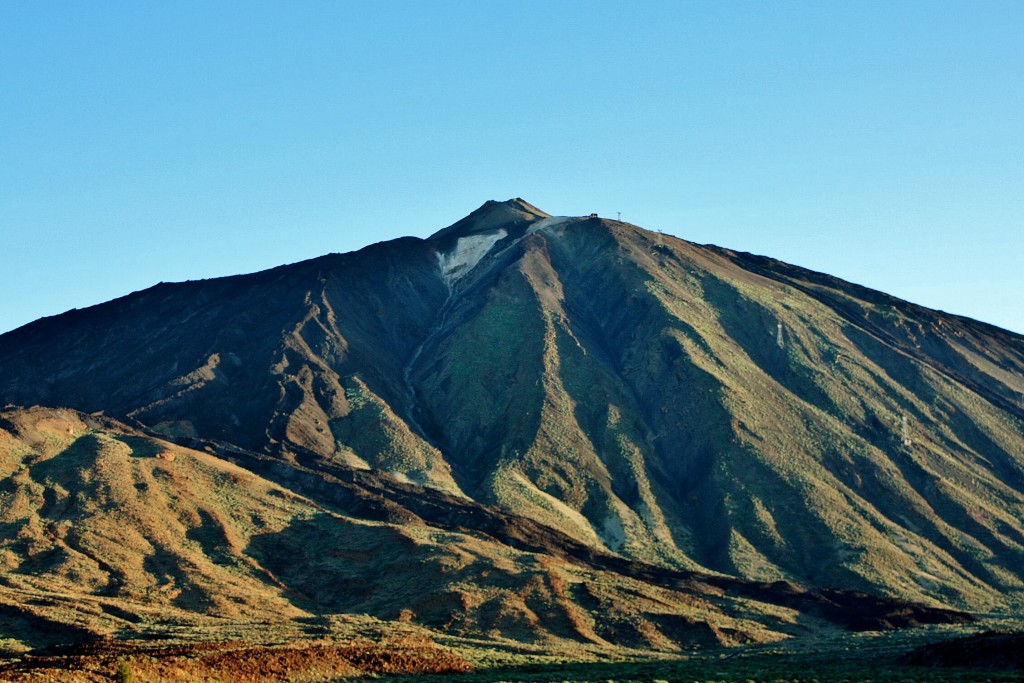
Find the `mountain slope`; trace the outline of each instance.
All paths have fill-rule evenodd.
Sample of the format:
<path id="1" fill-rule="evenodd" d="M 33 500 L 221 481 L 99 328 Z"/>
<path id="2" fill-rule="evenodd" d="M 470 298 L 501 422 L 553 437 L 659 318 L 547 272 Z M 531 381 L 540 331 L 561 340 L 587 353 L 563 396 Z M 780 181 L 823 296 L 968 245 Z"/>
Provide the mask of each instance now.
<path id="1" fill-rule="evenodd" d="M 761 578 L 793 578 L 822 584 L 880 588 L 902 595 L 977 605 L 993 605 L 1021 587 L 1022 545 L 1022 339 L 994 328 L 928 311 L 775 263 L 702 247 L 599 219 L 570 219 L 528 235 L 475 270 L 431 357 L 420 396 L 443 452 L 452 454 L 454 469 L 470 476 L 462 485 L 476 496 L 528 514 L 633 556 Z M 494 374 L 467 372 L 467 357 Z"/>
<path id="2" fill-rule="evenodd" d="M 346 615 L 370 615 L 400 630 L 426 626 L 453 635 L 554 648 L 674 650 L 686 646 L 770 641 L 812 628 L 896 620 L 957 621 L 961 616 L 877 601 L 866 596 L 801 594 L 793 590 L 697 576 L 684 577 L 595 555 L 582 559 L 520 550 L 462 526 L 453 529 L 419 507 L 421 516 L 392 502 L 391 511 L 402 523 L 352 518 L 326 496 L 308 498 L 217 457 L 152 438 L 115 421 L 66 410 L 35 408 L 0 411 L 0 609 L 0 652 L 92 638 L 179 634 L 264 640 L 330 634 Z M 850 603 L 850 615 L 828 609 L 836 602 Z M 368 501 L 375 492 L 358 484 L 353 487 Z"/>
<path id="3" fill-rule="evenodd" d="M 756 256 L 691 243 L 611 220 L 551 216 L 520 200 L 490 203 L 426 240 L 407 238 L 251 275 L 152 288 L 103 305 L 39 321 L 0 337 L 0 402 L 63 405 L 125 418 L 185 444 L 198 438 L 233 445 L 315 471 L 365 470 L 534 520 L 596 549 L 668 568 L 877 591 L 910 599 L 987 609 L 1021 603 L 1024 573 L 1024 338 L 971 320 L 935 312 L 826 276 Z"/>

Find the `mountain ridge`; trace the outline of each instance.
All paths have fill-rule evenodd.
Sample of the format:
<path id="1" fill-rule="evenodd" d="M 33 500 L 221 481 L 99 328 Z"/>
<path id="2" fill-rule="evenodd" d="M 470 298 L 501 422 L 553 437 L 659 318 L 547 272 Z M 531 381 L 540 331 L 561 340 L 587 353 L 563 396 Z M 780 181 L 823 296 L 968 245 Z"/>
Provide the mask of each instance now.
<path id="1" fill-rule="evenodd" d="M 599 217 L 556 217 L 518 199 L 486 204 L 426 239 L 406 238 L 243 276 L 157 287 L 0 335 L 0 402 L 102 410 L 182 443 L 221 441 L 293 466 L 372 472 L 531 519 L 596 549 L 670 569 L 872 591 L 933 604 L 996 610 L 1020 603 L 1024 562 L 1024 337 L 968 319 L 937 312 L 822 274 L 761 257 L 680 239 Z"/>

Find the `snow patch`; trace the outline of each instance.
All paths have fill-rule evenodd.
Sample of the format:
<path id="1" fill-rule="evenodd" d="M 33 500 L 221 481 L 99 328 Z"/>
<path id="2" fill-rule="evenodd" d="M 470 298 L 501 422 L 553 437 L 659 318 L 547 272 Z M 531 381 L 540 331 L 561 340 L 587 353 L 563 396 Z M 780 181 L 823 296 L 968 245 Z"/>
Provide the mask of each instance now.
<path id="1" fill-rule="evenodd" d="M 545 218 L 532 224 L 526 232 L 527 235 L 532 234 L 538 231 L 557 226 L 562 224 L 570 220 L 570 217 L 566 216 L 550 216 L 552 217 Z"/>
<path id="2" fill-rule="evenodd" d="M 457 241 L 454 249 L 449 252 L 437 254 L 442 277 L 450 287 L 457 281 L 469 273 L 492 248 L 498 242 L 507 237 L 508 233 L 504 228 L 496 231 L 460 237 Z M 526 235 L 556 227 L 571 221 L 573 217 L 563 216 L 551 216 L 535 222 L 526 231 Z"/>
<path id="3" fill-rule="evenodd" d="M 507 236 L 508 232 L 502 228 L 494 232 L 463 237 L 458 239 L 454 250 L 448 253 L 437 253 L 442 276 L 449 286 L 470 272 L 498 241 Z"/>

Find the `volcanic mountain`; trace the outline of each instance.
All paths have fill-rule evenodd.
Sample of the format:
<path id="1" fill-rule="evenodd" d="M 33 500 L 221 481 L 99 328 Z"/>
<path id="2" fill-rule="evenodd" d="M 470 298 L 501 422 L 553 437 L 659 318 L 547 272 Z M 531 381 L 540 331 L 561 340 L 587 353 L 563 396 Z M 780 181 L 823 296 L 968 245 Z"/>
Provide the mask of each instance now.
<path id="1" fill-rule="evenodd" d="M 150 438 L 206 450 L 346 515 L 400 525 L 412 520 L 478 534 L 516 548 L 614 567 L 665 571 L 866 591 L 936 605 L 983 610 L 1020 607 L 1024 598 L 1024 337 L 989 325 L 928 309 L 838 279 L 758 256 L 690 242 L 603 217 L 554 217 L 519 199 L 490 203 L 426 239 L 408 237 L 247 275 L 155 286 L 97 306 L 37 321 L 0 337 L 0 404 L 58 406 L 117 419 Z"/>

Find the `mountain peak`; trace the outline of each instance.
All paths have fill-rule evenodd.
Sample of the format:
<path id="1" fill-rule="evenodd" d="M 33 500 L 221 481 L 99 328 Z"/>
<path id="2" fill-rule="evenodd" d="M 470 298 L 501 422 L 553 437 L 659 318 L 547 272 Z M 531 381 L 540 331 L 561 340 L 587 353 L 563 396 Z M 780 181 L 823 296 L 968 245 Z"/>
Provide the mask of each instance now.
<path id="1" fill-rule="evenodd" d="M 520 198 L 515 198 L 504 201 L 489 200 L 464 218 L 430 236 L 429 240 L 441 240 L 455 236 L 459 237 L 491 231 L 501 228 L 524 226 L 537 220 L 549 217 L 550 215 Z"/>
<path id="2" fill-rule="evenodd" d="M 521 198 L 516 197 L 502 202 L 497 202 L 493 200 L 489 200 L 485 205 L 490 204 L 496 204 L 512 208 L 521 211 L 531 213 L 541 218 L 550 216 L 551 215 L 543 211 Z"/>

